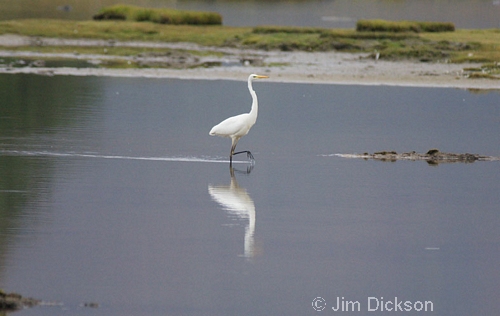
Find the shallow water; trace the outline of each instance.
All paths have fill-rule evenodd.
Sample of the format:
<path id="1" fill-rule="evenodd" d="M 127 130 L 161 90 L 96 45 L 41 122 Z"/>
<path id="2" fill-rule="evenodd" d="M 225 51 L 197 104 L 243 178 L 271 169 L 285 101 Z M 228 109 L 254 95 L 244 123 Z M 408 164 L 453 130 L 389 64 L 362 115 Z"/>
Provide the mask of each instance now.
<path id="1" fill-rule="evenodd" d="M 296 1 L 243 1 L 221 0 L 208 1 L 200 0 L 179 0 L 175 1 L 157 0 L 98 0 L 89 1 L 67 0 L 62 2 L 58 0 L 46 0 L 42 4 L 33 5 L 33 0 L 0 0 L 0 20 L 19 18 L 52 18 L 86 20 L 91 18 L 101 7 L 121 3 L 133 4 L 148 7 L 166 7 L 184 10 L 199 10 L 219 12 L 223 17 L 224 24 L 230 26 L 281 25 L 326 27 L 339 28 L 354 28 L 357 20 L 364 19 L 439 21 L 453 22 L 459 28 L 500 28 L 500 2 L 496 0 L 457 1 L 453 0 L 426 0 L 422 1 L 402 0 L 395 1 L 377 0 L 372 1 L 358 0 L 342 0 L 328 1 L 318 0 Z"/>
<path id="2" fill-rule="evenodd" d="M 337 300 L 359 301 L 359 314 L 369 314 L 368 297 L 389 301 L 432 302 L 435 315 L 492 315 L 500 313 L 498 268 L 500 239 L 499 161 L 430 166 L 423 162 L 388 163 L 336 157 L 329 154 L 387 150 L 422 152 L 434 147 L 450 152 L 467 152 L 500 156 L 500 111 L 497 92 L 479 94 L 453 89 L 287 84 L 261 81 L 254 84 L 260 103 L 259 119 L 251 131 L 238 145 L 238 150 L 250 149 L 257 160 L 253 166 L 240 156 L 232 173 L 226 160 L 231 141 L 207 135 L 211 127 L 228 116 L 248 111 L 251 101 L 244 82 L 15 75 L 1 75 L 0 105 L 0 288 L 49 301 L 59 302 L 63 305 L 35 307 L 16 314 L 23 315 L 299 315 L 314 313 L 312 299 L 322 297 L 316 306 L 327 306 L 323 313 L 332 313 Z M 99 303 L 98 309 L 81 306 L 87 302 Z"/>

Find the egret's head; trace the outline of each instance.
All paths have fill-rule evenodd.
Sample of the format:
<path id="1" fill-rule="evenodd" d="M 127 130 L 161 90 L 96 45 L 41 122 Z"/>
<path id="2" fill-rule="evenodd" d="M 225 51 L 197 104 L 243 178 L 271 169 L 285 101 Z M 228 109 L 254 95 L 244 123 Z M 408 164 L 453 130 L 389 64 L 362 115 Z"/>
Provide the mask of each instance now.
<path id="1" fill-rule="evenodd" d="M 268 76 L 262 75 L 252 74 L 249 76 L 249 80 L 260 79 L 270 78 Z"/>

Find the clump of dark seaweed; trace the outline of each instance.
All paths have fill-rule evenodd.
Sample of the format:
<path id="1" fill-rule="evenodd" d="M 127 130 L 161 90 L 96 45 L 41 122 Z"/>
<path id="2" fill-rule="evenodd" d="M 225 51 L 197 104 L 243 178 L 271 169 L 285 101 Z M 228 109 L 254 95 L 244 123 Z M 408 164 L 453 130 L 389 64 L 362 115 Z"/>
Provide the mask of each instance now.
<path id="1" fill-rule="evenodd" d="M 414 151 L 401 153 L 398 154 L 396 151 L 378 151 L 371 154 L 365 152 L 363 155 L 338 155 L 341 156 L 355 158 L 374 159 L 374 160 L 394 162 L 398 160 L 411 160 L 413 161 L 422 160 L 432 165 L 435 165 L 441 163 L 451 163 L 455 162 L 470 163 L 477 161 L 491 161 L 500 160 L 499 157 L 486 156 L 477 154 L 463 153 L 451 153 L 441 152 L 439 149 L 433 148 L 424 153 L 418 153 Z"/>
<path id="2" fill-rule="evenodd" d="M 0 312 L 5 311 L 13 311 L 35 306 L 41 303 L 41 301 L 33 298 L 28 298 L 21 295 L 17 293 L 7 293 L 0 289 Z"/>

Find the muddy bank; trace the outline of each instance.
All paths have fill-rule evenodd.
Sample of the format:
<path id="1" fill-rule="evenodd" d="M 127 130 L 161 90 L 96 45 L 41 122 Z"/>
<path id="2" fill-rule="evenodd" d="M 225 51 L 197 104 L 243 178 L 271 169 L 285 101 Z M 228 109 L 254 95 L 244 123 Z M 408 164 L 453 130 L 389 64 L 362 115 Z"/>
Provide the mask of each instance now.
<path id="1" fill-rule="evenodd" d="M 448 153 L 442 152 L 437 149 L 431 149 L 425 153 L 418 153 L 414 151 L 402 153 L 398 153 L 394 151 L 381 151 L 370 154 L 371 153 L 355 154 L 336 154 L 335 156 L 347 158 L 355 158 L 370 159 L 389 162 L 394 162 L 399 160 L 420 161 L 425 161 L 431 165 L 435 165 L 443 163 L 472 163 L 478 161 L 500 161 L 500 157 L 487 156 L 483 155 L 466 153 Z"/>
<path id="2" fill-rule="evenodd" d="M 208 47 L 187 43 L 127 42 L 100 40 L 40 38 L 12 35 L 0 35 L 0 58 L 32 59 L 21 68 L 5 62 L 0 62 L 0 73 L 31 73 L 45 75 L 140 77 L 195 79 L 216 79 L 245 80 L 249 73 L 260 73 L 269 75 L 271 81 L 284 82 L 337 84 L 378 85 L 432 87 L 451 87 L 469 89 L 500 89 L 499 80 L 468 78 L 468 73 L 462 69 L 478 67 L 479 64 L 426 63 L 414 61 L 383 61 L 370 58 L 370 54 L 327 52 L 299 52 L 265 51 L 244 49 Z M 167 49 L 169 53 L 161 54 L 143 54 L 135 56 L 116 56 L 105 54 L 53 53 L 8 49 L 23 47 L 61 46 L 102 47 L 140 47 Z M 43 64 L 46 59 L 68 59 L 85 61 L 94 66 L 84 67 L 48 67 Z M 114 61 L 140 65 L 134 68 L 113 68 L 106 66 Z M 33 59 L 42 61 L 33 64 Z"/>

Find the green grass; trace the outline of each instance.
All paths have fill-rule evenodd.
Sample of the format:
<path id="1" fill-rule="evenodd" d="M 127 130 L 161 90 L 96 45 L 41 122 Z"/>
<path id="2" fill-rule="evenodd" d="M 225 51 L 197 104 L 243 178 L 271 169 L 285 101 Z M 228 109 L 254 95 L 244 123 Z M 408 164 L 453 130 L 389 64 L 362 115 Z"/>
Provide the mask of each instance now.
<path id="1" fill-rule="evenodd" d="M 79 21 L 57 20 L 28 19 L 22 20 L 0 21 L 0 34 L 15 34 L 31 36 L 67 38 L 81 38 L 94 39 L 117 40 L 155 41 L 166 42 L 188 42 L 211 46 L 223 46 L 225 41 L 234 37 L 251 31 L 251 29 L 216 26 L 168 25 L 146 22 L 110 21 Z"/>
<path id="2" fill-rule="evenodd" d="M 482 67 L 474 68 L 464 68 L 464 72 L 466 72 L 470 78 L 481 78 L 496 79 L 500 79 L 500 62 L 495 62 L 497 63 L 486 63 L 481 66 Z"/>
<path id="3" fill-rule="evenodd" d="M 25 46 L 18 47 L 9 47 L 9 51 L 27 51 L 40 53 L 55 54 L 92 54 L 118 56 L 136 56 L 145 53 L 164 53 L 170 50 L 163 48 L 156 48 L 134 47 L 120 47 L 108 46 L 106 47 L 98 46 L 97 47 L 91 46 Z"/>
<path id="4" fill-rule="evenodd" d="M 500 29 L 487 29 L 485 30 L 458 30 L 452 33 L 429 33 L 421 34 L 422 39 L 430 42 L 447 43 L 455 48 L 451 54 L 450 61 L 455 63 L 476 62 L 484 63 L 493 62 L 500 62 Z"/>
<path id="5" fill-rule="evenodd" d="M 257 34 L 274 34 L 278 33 L 293 34 L 320 34 L 328 30 L 323 28 L 303 27 L 278 26 L 257 26 L 252 29 L 252 33 Z"/>
<path id="6" fill-rule="evenodd" d="M 222 25 L 222 17 L 219 13 L 211 12 L 187 11 L 163 8 L 159 9 L 138 7 L 136 6 L 119 4 L 102 8 L 93 18 L 96 20 L 123 20 L 140 22 L 145 21 L 163 24 L 169 24 L 178 25 L 182 24 L 195 25 Z"/>

